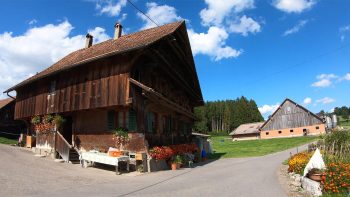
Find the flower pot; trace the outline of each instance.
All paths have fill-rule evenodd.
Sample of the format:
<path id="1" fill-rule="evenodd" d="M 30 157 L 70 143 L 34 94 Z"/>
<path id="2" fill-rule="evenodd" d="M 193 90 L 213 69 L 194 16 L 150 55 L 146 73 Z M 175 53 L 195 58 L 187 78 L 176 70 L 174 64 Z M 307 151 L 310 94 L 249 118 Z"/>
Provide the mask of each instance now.
<path id="1" fill-rule="evenodd" d="M 308 177 L 312 180 L 319 182 L 322 180 L 322 174 L 309 174 Z"/>
<path id="2" fill-rule="evenodd" d="M 174 163 L 171 163 L 171 169 L 173 170 L 177 170 L 178 168 L 178 164 Z"/>

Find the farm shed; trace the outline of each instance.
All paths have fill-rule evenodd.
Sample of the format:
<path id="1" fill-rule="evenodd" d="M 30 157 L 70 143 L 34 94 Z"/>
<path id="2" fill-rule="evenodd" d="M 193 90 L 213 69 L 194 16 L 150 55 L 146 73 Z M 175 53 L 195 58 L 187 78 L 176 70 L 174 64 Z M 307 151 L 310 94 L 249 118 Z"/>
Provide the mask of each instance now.
<path id="1" fill-rule="evenodd" d="M 252 123 L 242 124 L 229 134 L 232 138 L 234 140 L 248 140 L 259 139 L 260 137 L 260 127 L 265 123 L 263 122 L 255 122 L 257 123 Z"/>
<path id="2" fill-rule="evenodd" d="M 261 139 L 272 138 L 289 137 L 300 136 L 315 135 L 319 135 L 325 132 L 325 125 L 323 120 L 319 117 L 302 106 L 293 101 L 289 99 L 285 99 L 281 105 L 278 108 L 260 128 L 260 135 Z"/>
<path id="3" fill-rule="evenodd" d="M 24 122 L 20 120 L 14 120 L 15 100 L 14 98 L 8 98 L 6 99 L 0 100 L 0 136 L 13 139 L 18 139 L 20 134 L 22 133 L 26 133 L 26 127 L 25 122 Z"/>

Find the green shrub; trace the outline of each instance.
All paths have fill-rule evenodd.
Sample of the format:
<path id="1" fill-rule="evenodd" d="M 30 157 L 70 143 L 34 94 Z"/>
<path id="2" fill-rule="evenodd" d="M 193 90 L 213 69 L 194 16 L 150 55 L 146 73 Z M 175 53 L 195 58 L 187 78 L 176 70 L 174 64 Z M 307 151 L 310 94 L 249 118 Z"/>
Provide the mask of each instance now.
<path id="1" fill-rule="evenodd" d="M 324 140 L 325 142 L 325 151 L 327 159 L 329 159 L 335 161 L 350 162 L 350 130 L 336 130 L 331 133 L 325 136 Z"/>

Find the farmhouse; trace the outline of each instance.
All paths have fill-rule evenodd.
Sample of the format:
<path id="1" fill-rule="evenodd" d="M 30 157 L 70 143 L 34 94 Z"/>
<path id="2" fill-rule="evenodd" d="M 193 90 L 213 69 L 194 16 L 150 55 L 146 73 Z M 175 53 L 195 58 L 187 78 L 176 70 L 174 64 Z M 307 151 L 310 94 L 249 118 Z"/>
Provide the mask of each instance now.
<path id="1" fill-rule="evenodd" d="M 10 98 L 6 99 L 0 100 L 0 136 L 4 136 L 5 137 L 14 139 L 18 139 L 20 133 L 25 133 L 26 129 L 26 127 L 25 123 L 19 120 L 14 120 L 15 100 L 14 98 Z"/>
<path id="2" fill-rule="evenodd" d="M 26 121 L 29 125 L 33 116 L 42 117 L 47 114 L 58 114 L 65 119 L 64 126 L 56 132 L 37 133 L 36 148 L 65 157 L 75 152 L 94 150 L 105 152 L 111 147 L 115 147 L 114 133 L 116 128 L 122 128 L 127 129 L 130 141 L 124 148 L 130 151 L 144 151 L 151 146 L 185 143 L 190 142 L 191 132 L 195 117 L 193 111 L 194 107 L 204 104 L 187 33 L 185 22 L 181 21 L 122 36 L 122 27 L 118 22 L 115 26 L 115 38 L 93 45 L 93 37 L 87 34 L 85 48 L 73 52 L 41 72 L 8 89 L 4 92 L 16 91 L 17 95 L 15 110 L 15 118 Z M 36 132 L 32 125 L 31 132 Z"/>
<path id="3" fill-rule="evenodd" d="M 232 138 L 234 140 L 246 140 L 259 139 L 260 137 L 260 128 L 263 124 L 265 122 L 259 122 L 255 123 L 252 123 L 242 124 L 229 134 Z"/>
<path id="4" fill-rule="evenodd" d="M 300 105 L 289 99 L 285 99 L 281 105 L 278 108 L 260 128 L 260 138 L 263 139 L 270 138 L 291 137 L 296 136 L 317 135 L 325 133 L 325 125 L 323 120 L 319 117 Z"/>

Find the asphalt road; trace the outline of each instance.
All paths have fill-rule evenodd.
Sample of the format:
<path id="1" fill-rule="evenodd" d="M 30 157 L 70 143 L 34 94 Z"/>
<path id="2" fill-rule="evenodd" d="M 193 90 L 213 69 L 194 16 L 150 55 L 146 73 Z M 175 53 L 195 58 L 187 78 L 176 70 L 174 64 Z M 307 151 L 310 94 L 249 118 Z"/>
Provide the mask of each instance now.
<path id="1" fill-rule="evenodd" d="M 282 162 L 289 157 L 290 152 L 295 153 L 297 148 L 261 157 L 247 158 L 224 159 L 214 161 L 201 166 L 197 166 L 193 168 L 186 168 L 175 171 L 163 171 L 154 173 L 139 175 L 126 174 L 119 176 L 112 171 L 96 168 L 90 168 L 84 169 L 77 165 L 65 163 L 57 163 L 49 158 L 44 158 L 34 157 L 32 152 L 23 149 L 0 144 L 0 195 L 3 196 L 183 196 L 241 196 L 261 196 L 278 197 L 287 195 L 279 183 L 277 175 L 277 171 Z"/>

